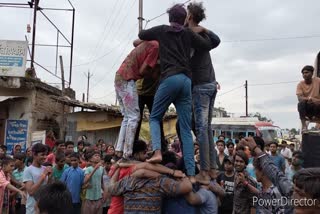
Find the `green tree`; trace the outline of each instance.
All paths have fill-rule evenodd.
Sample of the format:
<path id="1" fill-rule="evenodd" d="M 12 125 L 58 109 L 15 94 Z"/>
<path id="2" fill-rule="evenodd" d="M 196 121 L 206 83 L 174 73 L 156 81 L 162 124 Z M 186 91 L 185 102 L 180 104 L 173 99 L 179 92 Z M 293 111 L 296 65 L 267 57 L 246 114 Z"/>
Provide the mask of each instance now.
<path id="1" fill-rule="evenodd" d="M 295 135 L 299 134 L 298 133 L 298 131 L 294 128 L 293 127 L 290 131 L 290 133 L 294 134 Z"/>
<path id="2" fill-rule="evenodd" d="M 262 113 L 257 112 L 253 114 L 249 114 L 250 117 L 257 117 L 259 121 L 270 122 L 274 122 L 272 120 L 262 115 L 260 114 Z"/>

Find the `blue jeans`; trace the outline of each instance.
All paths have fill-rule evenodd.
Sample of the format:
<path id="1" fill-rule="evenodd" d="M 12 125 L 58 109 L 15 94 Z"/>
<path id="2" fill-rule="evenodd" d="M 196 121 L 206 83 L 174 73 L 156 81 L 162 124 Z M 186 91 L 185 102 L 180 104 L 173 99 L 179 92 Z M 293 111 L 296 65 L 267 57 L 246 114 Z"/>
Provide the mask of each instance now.
<path id="1" fill-rule="evenodd" d="M 168 77 L 161 82 L 157 91 L 155 95 L 152 111 L 150 117 L 150 128 L 153 150 L 161 150 L 161 139 L 160 124 L 165 113 L 172 102 L 175 105 L 179 120 L 180 131 L 181 135 L 181 140 L 183 144 L 183 154 L 187 175 L 191 176 L 195 175 L 194 148 L 193 141 L 191 133 L 191 114 L 192 110 L 191 81 L 186 75 L 182 74 L 179 74 Z"/>
<path id="2" fill-rule="evenodd" d="M 199 147 L 200 155 L 200 166 L 201 170 L 209 170 L 215 168 L 216 164 L 216 158 L 217 154 L 215 148 L 213 138 L 213 133 L 211 127 L 212 115 L 214 107 L 214 102 L 216 97 L 217 91 L 217 85 L 215 81 L 214 83 L 210 83 L 198 85 L 194 86 L 192 90 L 193 104 L 195 122 L 196 136 L 199 143 L 200 149 Z"/>

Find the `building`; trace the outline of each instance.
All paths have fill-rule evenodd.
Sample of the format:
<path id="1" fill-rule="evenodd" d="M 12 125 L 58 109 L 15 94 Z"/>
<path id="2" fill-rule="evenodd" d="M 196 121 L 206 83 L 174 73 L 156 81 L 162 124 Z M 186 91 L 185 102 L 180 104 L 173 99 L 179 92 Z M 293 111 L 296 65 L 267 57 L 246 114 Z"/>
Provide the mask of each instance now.
<path id="1" fill-rule="evenodd" d="M 45 83 L 44 83 L 37 79 L 20 77 L 0 77 L 0 143 L 2 144 L 6 143 L 9 150 L 13 148 L 14 144 L 21 144 L 24 149 L 31 145 L 32 137 L 32 133 L 36 131 L 46 131 L 50 130 L 54 131 L 56 138 L 60 138 L 63 134 L 63 130 L 61 129 L 63 122 L 63 115 L 70 112 L 71 108 L 60 103 L 53 99 L 52 96 L 62 96 L 62 91 Z M 70 89 L 66 90 L 70 97 L 74 97 L 75 93 Z"/>

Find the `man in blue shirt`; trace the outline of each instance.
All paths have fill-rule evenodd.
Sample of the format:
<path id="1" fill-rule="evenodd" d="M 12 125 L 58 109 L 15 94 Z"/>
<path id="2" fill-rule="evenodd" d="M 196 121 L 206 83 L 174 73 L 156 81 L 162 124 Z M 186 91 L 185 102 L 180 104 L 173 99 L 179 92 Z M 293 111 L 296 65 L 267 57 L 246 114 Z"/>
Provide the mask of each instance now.
<path id="1" fill-rule="evenodd" d="M 71 167 L 67 168 L 63 173 L 60 179 L 63 183 L 65 183 L 68 189 L 71 193 L 72 197 L 73 208 L 73 212 L 72 213 L 76 214 L 80 214 L 81 212 L 81 203 L 80 196 L 82 185 L 84 181 L 84 171 L 78 166 L 79 164 L 79 154 L 77 153 L 72 153 L 70 156 L 71 163 Z"/>
<path id="2" fill-rule="evenodd" d="M 189 204 L 193 205 L 194 206 L 199 206 L 199 213 L 202 214 L 217 214 L 218 212 L 218 206 L 217 199 L 215 194 L 209 190 L 209 185 L 201 185 L 198 191 L 196 192 L 191 191 L 191 192 L 186 195 L 185 197 Z"/>
<path id="3" fill-rule="evenodd" d="M 278 154 L 277 153 L 278 144 L 276 142 L 272 142 L 268 145 L 270 145 L 270 150 L 271 154 L 270 157 L 273 161 L 276 166 L 277 166 L 280 171 L 285 172 L 285 160 L 283 156 Z"/>

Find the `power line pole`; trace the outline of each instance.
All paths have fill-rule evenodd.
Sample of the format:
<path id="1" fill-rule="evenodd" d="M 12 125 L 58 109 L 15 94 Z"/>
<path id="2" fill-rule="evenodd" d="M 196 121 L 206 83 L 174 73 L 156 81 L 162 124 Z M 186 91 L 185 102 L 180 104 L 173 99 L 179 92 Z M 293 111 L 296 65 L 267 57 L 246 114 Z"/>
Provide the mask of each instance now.
<path id="1" fill-rule="evenodd" d="M 31 64 L 31 68 L 34 68 L 34 64 L 35 50 L 35 43 L 36 29 L 37 13 L 39 2 L 41 0 L 34 0 L 34 14 L 33 25 L 32 42 L 32 47 Z"/>
<path id="2" fill-rule="evenodd" d="M 139 24 L 139 33 L 142 29 L 143 23 L 144 18 L 143 20 L 143 0 L 139 0 L 139 18 L 138 16 Z"/>
<path id="3" fill-rule="evenodd" d="M 94 75 L 89 73 L 91 72 L 89 70 L 87 76 L 86 74 L 87 80 L 87 102 L 89 102 L 89 94 L 90 82 L 90 78 Z"/>
<path id="4" fill-rule="evenodd" d="M 248 82 L 246 79 L 245 84 L 245 92 L 246 106 L 246 117 L 248 117 Z"/>

